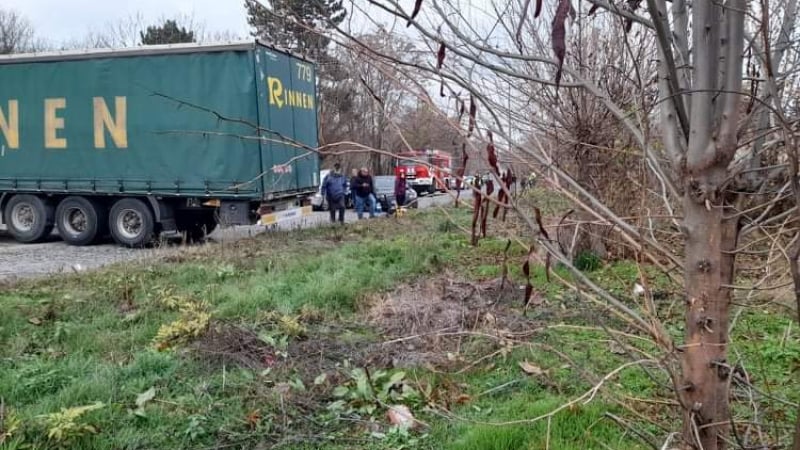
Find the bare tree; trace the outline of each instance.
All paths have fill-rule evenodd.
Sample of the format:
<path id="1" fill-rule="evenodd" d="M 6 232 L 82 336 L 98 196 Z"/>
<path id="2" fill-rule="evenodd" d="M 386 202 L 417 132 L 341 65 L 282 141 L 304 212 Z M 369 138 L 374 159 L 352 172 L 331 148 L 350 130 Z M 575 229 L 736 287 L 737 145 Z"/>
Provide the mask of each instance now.
<path id="1" fill-rule="evenodd" d="M 337 75 L 328 90 L 327 101 L 323 104 L 322 113 L 323 142 L 334 142 L 344 140 L 356 141 L 373 148 L 385 150 L 391 153 L 405 150 L 409 144 L 400 138 L 408 128 L 419 124 L 410 124 L 408 113 L 416 108 L 416 97 L 409 93 L 417 90 L 416 81 L 406 73 L 383 61 L 368 57 L 363 48 L 350 46 L 338 48 L 332 57 L 336 62 Z M 383 29 L 371 34 L 359 36 L 360 40 L 372 48 L 376 48 L 388 55 L 406 55 L 413 60 L 420 52 L 409 42 L 401 38 L 393 37 Z M 367 162 L 375 171 L 384 172 L 390 170 L 391 160 L 385 155 L 373 152 Z M 405 124 L 400 124 L 402 118 L 406 118 Z"/>
<path id="2" fill-rule="evenodd" d="M 66 41 L 61 44 L 61 49 L 102 48 L 124 48 L 135 47 L 143 44 L 142 39 L 150 26 L 142 13 L 137 13 L 106 24 L 99 29 L 91 30 L 82 38 Z M 193 40 L 199 42 L 218 42 L 232 40 L 236 40 L 236 35 L 232 33 L 221 32 L 215 33 L 207 33 L 203 23 L 198 23 L 192 15 L 179 15 L 175 17 L 162 17 L 155 21 L 156 27 L 169 23 L 178 25 L 192 35 Z"/>
<path id="3" fill-rule="evenodd" d="M 733 291 L 748 293 L 775 287 L 773 277 L 765 277 L 752 284 L 738 284 L 736 256 L 755 247 L 767 264 L 790 260 L 788 248 L 798 238 L 791 197 L 792 185 L 797 185 L 796 118 L 788 115 L 787 88 L 796 84 L 797 48 L 793 43 L 796 0 L 749 2 L 745 0 L 706 1 L 665 0 L 629 1 L 623 6 L 603 0 L 576 2 L 557 0 L 551 9 L 538 0 L 493 6 L 478 23 L 465 14 L 463 5 L 453 1 L 417 2 L 413 12 L 395 0 L 366 0 L 370 7 L 404 19 L 429 48 L 439 49 L 437 58 L 421 63 L 385 52 L 338 28 L 343 40 L 361 46 L 366 53 L 402 70 L 414 69 L 439 78 L 451 91 L 464 91 L 482 110 L 470 116 L 466 137 L 478 131 L 486 141 L 489 164 L 497 171 L 497 153 L 504 153 L 540 171 L 595 222 L 609 226 L 630 249 L 684 285 L 684 342 L 674 343 L 647 294 L 641 308 L 633 309 L 581 274 L 550 239 L 532 214 L 510 203 L 535 236 L 538 245 L 574 271 L 584 298 L 602 301 L 662 349 L 661 367 L 669 374 L 683 413 L 683 444 L 687 449 L 724 449 L 739 438 L 731 424 L 729 393 L 737 368 L 729 362 L 728 350 Z M 677 222 L 682 249 L 674 251 L 656 236 L 664 217 L 644 211 L 632 218 L 614 211 L 586 183 L 555 164 L 545 134 L 532 124 L 546 115 L 541 109 L 591 99 L 598 104 L 596 114 L 609 114 L 639 154 L 650 179 L 643 195 L 665 205 L 667 227 Z M 618 67 L 592 67 L 574 55 L 584 49 L 567 38 L 567 23 L 596 17 L 625 30 L 615 41 L 634 61 L 625 71 L 642 98 L 629 103 L 602 84 L 603 73 Z M 648 77 L 646 57 L 635 50 L 652 42 L 658 76 Z M 657 94 L 658 112 L 651 112 L 642 99 Z M 560 138 L 575 122 L 548 128 Z M 574 137 L 581 149 L 594 145 L 584 134 Z M 599 26 L 597 33 L 612 33 L 610 26 Z M 528 146 L 520 136 L 533 136 L 533 146 Z M 535 97 L 542 98 L 533 109 L 528 106 Z M 761 248 L 765 239 L 773 244 L 771 248 Z M 648 124 L 658 122 L 657 133 Z M 530 86 L 541 92 L 532 96 Z"/>
<path id="4" fill-rule="evenodd" d="M 29 21 L 14 10 L 10 10 L 0 9 L 0 54 L 20 53 L 40 50 L 45 46 L 44 43 L 36 38 L 34 29 Z"/>

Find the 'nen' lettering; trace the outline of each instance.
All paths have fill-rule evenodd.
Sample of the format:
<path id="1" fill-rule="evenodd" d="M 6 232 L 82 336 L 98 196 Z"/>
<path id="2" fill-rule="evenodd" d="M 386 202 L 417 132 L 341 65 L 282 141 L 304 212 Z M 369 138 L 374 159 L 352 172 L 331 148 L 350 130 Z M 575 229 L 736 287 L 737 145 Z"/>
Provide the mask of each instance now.
<path id="1" fill-rule="evenodd" d="M 112 115 L 104 97 L 93 97 L 93 126 L 94 148 L 103 149 L 107 147 L 106 136 L 107 132 L 116 148 L 128 148 L 127 123 L 127 97 L 117 95 L 114 99 L 114 111 Z M 43 105 L 44 141 L 44 147 L 48 149 L 66 149 L 69 141 L 62 134 L 67 125 L 64 115 L 67 105 L 66 98 L 46 98 Z M 0 104 L 0 130 L 6 146 L 11 149 L 19 149 L 20 144 L 19 101 L 15 99 L 9 99 L 6 105 Z"/>

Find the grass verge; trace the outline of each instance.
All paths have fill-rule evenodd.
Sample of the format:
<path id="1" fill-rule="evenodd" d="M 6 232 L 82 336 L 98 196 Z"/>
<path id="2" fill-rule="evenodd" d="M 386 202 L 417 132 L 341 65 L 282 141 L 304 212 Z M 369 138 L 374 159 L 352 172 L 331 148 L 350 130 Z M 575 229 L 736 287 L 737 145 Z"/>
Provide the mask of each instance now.
<path id="1" fill-rule="evenodd" d="M 162 449 L 181 448 L 319 448 L 542 449 L 647 448 L 616 420 L 624 413 L 617 399 L 600 394 L 590 403 L 580 402 L 536 423 L 524 422 L 555 410 L 592 386 L 579 376 L 581 372 L 607 373 L 627 360 L 601 329 L 605 324 L 568 292 L 546 282 L 543 268 L 534 269 L 533 282 L 547 301 L 522 319 L 519 259 L 525 251 L 511 247 L 507 290 L 484 290 L 485 303 L 471 305 L 452 323 L 495 321 L 490 338 L 421 342 L 403 340 L 391 348 L 381 342 L 417 332 L 415 319 L 393 329 L 369 318 L 377 303 L 411 289 L 409 306 L 418 307 L 452 289 L 452 274 L 491 283 L 500 275 L 505 241 L 487 238 L 474 248 L 458 230 L 470 221 L 466 211 L 416 213 L 397 220 L 366 221 L 353 226 L 268 234 L 233 244 L 196 247 L 147 263 L 116 266 L 93 273 L 25 282 L 0 293 L 0 399 L 0 448 Z M 797 347 L 796 336 L 783 337 L 788 322 L 760 310 L 744 313 L 739 353 L 760 365 L 772 393 L 782 394 Z M 624 396 L 669 401 L 669 394 L 641 368 L 631 367 L 609 381 Z M 386 405 L 407 404 L 428 427 L 412 433 L 387 426 Z M 635 266 L 622 263 L 599 270 L 591 275 L 623 294 L 638 275 Z M 763 357 L 749 339 L 754 333 L 777 349 Z M 436 288 L 422 289 L 414 280 L 442 278 Z M 415 364 L 399 365 L 411 354 L 422 355 Z M 430 326 L 442 325 L 442 311 L 435 312 Z M 652 415 L 669 413 L 669 407 L 649 408 Z M 644 428 L 650 437 L 660 436 L 657 427 Z M 778 405 L 766 412 L 777 417 Z"/>

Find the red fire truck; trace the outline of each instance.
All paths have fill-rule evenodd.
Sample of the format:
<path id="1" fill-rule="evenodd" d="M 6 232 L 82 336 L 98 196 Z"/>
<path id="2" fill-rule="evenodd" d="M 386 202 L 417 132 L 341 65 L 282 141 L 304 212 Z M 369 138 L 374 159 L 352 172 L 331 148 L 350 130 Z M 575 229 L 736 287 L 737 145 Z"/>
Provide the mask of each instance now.
<path id="1" fill-rule="evenodd" d="M 427 193 L 432 194 L 438 190 L 443 191 L 451 188 L 451 177 L 452 157 L 449 153 L 438 150 L 423 149 L 410 152 L 399 153 L 396 161 L 395 176 L 404 171 L 409 186 L 413 188 L 418 194 Z"/>

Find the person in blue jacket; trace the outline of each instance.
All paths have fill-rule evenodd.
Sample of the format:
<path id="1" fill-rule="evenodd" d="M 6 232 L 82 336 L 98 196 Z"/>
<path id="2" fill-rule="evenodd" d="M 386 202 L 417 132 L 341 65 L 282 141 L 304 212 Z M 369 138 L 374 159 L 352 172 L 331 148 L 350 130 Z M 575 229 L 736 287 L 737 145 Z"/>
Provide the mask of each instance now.
<path id="1" fill-rule="evenodd" d="M 340 164 L 336 162 L 332 171 L 324 178 L 322 186 L 322 194 L 326 199 L 328 204 L 331 224 L 336 222 L 336 213 L 338 210 L 338 219 L 341 224 L 344 224 L 345 206 L 345 199 L 347 187 L 347 178 L 342 174 Z"/>

